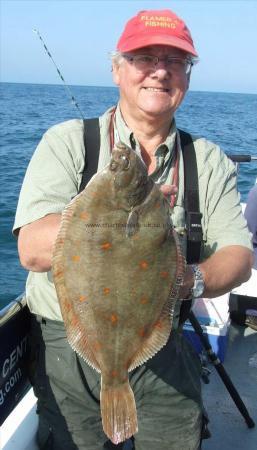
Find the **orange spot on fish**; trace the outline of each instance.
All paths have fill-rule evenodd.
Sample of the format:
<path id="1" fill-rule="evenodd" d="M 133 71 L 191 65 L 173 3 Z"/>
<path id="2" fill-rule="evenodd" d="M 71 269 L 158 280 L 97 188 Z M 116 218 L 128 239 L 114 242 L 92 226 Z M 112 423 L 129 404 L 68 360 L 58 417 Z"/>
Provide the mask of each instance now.
<path id="1" fill-rule="evenodd" d="M 63 270 L 58 270 L 60 271 L 57 271 L 53 273 L 54 277 L 58 277 L 63 275 Z"/>
<path id="2" fill-rule="evenodd" d="M 69 301 L 68 300 L 64 300 L 63 305 L 66 311 L 69 312 L 71 309 L 71 305 Z"/>
<path id="3" fill-rule="evenodd" d="M 102 348 L 102 344 L 98 341 L 95 341 L 92 345 L 95 351 L 97 351 L 101 349 Z"/>
<path id="4" fill-rule="evenodd" d="M 163 327 L 162 323 L 160 320 L 156 322 L 154 326 L 156 328 L 162 329 Z"/>
<path id="5" fill-rule="evenodd" d="M 118 318 L 116 314 L 112 314 L 111 317 L 111 321 L 114 326 L 117 322 L 118 320 Z"/>
<path id="6" fill-rule="evenodd" d="M 144 326 L 143 328 L 139 329 L 139 333 L 138 331 L 139 335 L 139 336 L 144 337 L 146 336 L 146 330 Z"/>
<path id="7" fill-rule="evenodd" d="M 71 321 L 71 325 L 75 327 L 79 322 L 79 321 L 77 317 L 73 317 Z"/>
<path id="8" fill-rule="evenodd" d="M 79 301 L 82 302 L 83 302 L 87 301 L 87 297 L 84 295 L 80 295 L 79 297 Z"/>
<path id="9" fill-rule="evenodd" d="M 140 268 L 144 269 L 144 270 L 148 268 L 148 262 L 144 260 L 142 260 L 139 264 Z"/>
<path id="10" fill-rule="evenodd" d="M 73 255 L 72 257 L 72 261 L 75 262 L 79 262 L 80 260 L 80 256 L 78 255 Z"/>
<path id="11" fill-rule="evenodd" d="M 88 215 L 89 216 L 87 212 L 83 211 L 80 215 L 80 217 L 83 221 L 84 220 L 88 219 Z"/>
<path id="12" fill-rule="evenodd" d="M 157 202 L 155 206 L 156 208 L 160 208 L 161 204 L 160 202 Z"/>
<path id="13" fill-rule="evenodd" d="M 110 288 L 107 287 L 103 289 L 104 294 L 107 295 L 110 293 Z"/>
<path id="14" fill-rule="evenodd" d="M 162 279 L 163 278 L 164 279 L 168 277 L 169 273 L 170 272 L 164 271 L 163 270 L 160 274 Z"/>
<path id="15" fill-rule="evenodd" d="M 109 250 L 112 246 L 110 242 L 106 242 L 102 244 L 101 247 L 103 250 Z"/>
<path id="16" fill-rule="evenodd" d="M 118 371 L 114 370 L 111 372 L 111 376 L 114 378 L 118 376 Z"/>
<path id="17" fill-rule="evenodd" d="M 140 299 L 140 303 L 142 304 L 146 304 L 150 301 L 149 300 L 146 296 L 143 295 Z"/>

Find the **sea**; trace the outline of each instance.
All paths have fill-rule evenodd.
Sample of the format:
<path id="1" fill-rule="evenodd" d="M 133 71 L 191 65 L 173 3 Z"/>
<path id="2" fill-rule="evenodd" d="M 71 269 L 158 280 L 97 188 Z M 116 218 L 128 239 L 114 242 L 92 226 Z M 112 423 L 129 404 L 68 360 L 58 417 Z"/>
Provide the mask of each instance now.
<path id="1" fill-rule="evenodd" d="M 0 247 L 1 251 L 0 262 L 0 309 L 24 292 L 27 273 L 19 264 L 16 239 L 12 234 L 12 229 L 19 193 L 27 165 L 44 132 L 54 124 L 73 118 L 81 118 L 74 101 L 69 98 L 67 89 L 62 85 L 0 83 L 0 94 L 1 98 L 0 111 L 0 155 L 1 159 L 0 170 Z M 179 127 L 194 134 L 203 136 L 219 145 L 227 154 L 244 154 L 257 156 L 257 95 L 249 94 L 243 94 L 189 91 L 176 115 L 176 122 Z M 70 90 L 85 118 L 99 116 L 108 108 L 116 103 L 118 98 L 118 90 L 114 87 L 70 86 Z M 255 182 L 257 175 L 257 161 L 253 162 L 240 164 L 238 176 L 238 188 L 240 192 L 242 201 L 246 201 L 248 192 Z"/>

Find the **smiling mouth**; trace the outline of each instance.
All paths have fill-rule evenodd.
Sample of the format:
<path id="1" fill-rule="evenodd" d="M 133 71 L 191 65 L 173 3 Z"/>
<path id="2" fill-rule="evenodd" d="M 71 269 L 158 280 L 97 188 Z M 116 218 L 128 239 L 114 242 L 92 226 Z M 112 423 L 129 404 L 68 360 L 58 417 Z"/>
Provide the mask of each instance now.
<path id="1" fill-rule="evenodd" d="M 168 92 L 171 90 L 164 88 L 160 88 L 148 87 L 144 87 L 145 90 L 152 92 L 156 92 L 160 93 L 164 92 Z"/>

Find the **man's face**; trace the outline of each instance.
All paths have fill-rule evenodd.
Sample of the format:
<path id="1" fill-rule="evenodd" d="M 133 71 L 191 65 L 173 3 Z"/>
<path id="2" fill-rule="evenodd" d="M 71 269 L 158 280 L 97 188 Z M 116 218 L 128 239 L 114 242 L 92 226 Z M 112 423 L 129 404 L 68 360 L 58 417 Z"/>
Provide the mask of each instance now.
<path id="1" fill-rule="evenodd" d="M 181 103 L 188 88 L 189 81 L 189 77 L 184 70 L 173 70 L 169 68 L 165 61 L 160 61 L 149 70 L 139 70 L 135 61 L 130 61 L 125 58 L 120 64 L 113 66 L 113 74 L 114 82 L 120 87 L 120 98 L 122 111 L 132 114 L 136 117 L 148 116 L 156 119 L 161 116 L 166 116 L 170 118 L 174 113 Z M 161 58 L 169 56 L 185 59 L 187 55 L 182 51 L 173 47 L 157 45 L 139 49 L 128 54 L 131 55 L 153 55 Z"/>

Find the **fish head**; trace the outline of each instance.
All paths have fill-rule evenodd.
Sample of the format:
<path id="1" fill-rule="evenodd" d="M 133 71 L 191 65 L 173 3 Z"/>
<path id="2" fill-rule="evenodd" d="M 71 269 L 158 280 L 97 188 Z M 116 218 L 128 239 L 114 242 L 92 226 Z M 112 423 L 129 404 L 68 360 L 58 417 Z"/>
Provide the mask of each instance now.
<path id="1" fill-rule="evenodd" d="M 110 173 L 113 178 L 113 183 L 116 194 L 121 194 L 124 198 L 128 202 L 129 206 L 133 206 L 141 202 L 147 193 L 148 189 L 148 185 L 152 183 L 147 174 L 147 168 L 143 161 L 136 153 L 136 152 L 123 143 L 119 142 L 113 149 L 109 169 Z"/>

